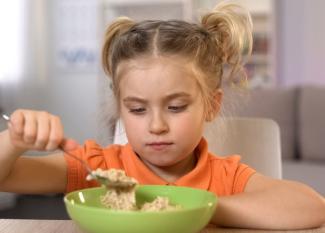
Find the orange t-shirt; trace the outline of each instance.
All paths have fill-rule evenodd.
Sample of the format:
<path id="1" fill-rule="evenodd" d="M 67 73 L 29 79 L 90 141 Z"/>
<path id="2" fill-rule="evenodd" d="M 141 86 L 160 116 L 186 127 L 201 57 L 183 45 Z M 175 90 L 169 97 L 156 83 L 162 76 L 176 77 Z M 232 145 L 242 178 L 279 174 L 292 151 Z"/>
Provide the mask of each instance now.
<path id="1" fill-rule="evenodd" d="M 131 148 L 130 144 L 122 145 L 111 145 L 106 148 L 101 147 L 93 141 L 86 141 L 84 146 L 74 151 L 74 154 L 87 162 L 92 169 L 100 168 L 104 170 L 112 168 L 123 169 L 127 175 L 133 177 L 138 180 L 140 184 L 173 185 L 190 187 L 207 190 L 212 192 L 219 196 L 230 195 L 243 192 L 246 184 L 249 178 L 255 171 L 255 170 L 240 162 L 240 156 L 236 155 L 224 157 L 216 156 L 208 152 L 208 146 L 206 141 L 203 137 L 197 148 L 198 154 L 198 160 L 196 166 L 193 170 L 181 177 L 175 183 L 170 183 L 158 176 L 147 167 L 138 157 Z M 70 192 L 76 190 L 85 188 L 98 186 L 97 181 L 86 181 L 87 172 L 84 168 L 81 163 L 70 157 L 65 155 L 67 166 L 67 183 L 66 192 Z"/>

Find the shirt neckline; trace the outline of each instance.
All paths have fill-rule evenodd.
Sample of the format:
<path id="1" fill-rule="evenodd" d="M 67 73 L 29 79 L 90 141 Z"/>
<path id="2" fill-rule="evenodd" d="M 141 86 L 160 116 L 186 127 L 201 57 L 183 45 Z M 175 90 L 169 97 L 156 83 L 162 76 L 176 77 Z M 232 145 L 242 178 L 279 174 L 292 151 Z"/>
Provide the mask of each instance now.
<path id="1" fill-rule="evenodd" d="M 173 183 L 170 183 L 165 180 L 157 175 L 147 167 L 135 153 L 132 148 L 130 144 L 126 144 L 122 151 L 122 159 L 123 165 L 125 170 L 128 175 L 133 177 L 138 180 L 140 184 L 170 185 L 183 186 L 188 186 L 196 188 L 203 189 L 207 190 L 209 186 L 211 178 L 211 168 L 208 159 L 209 155 L 208 150 L 208 146 L 206 140 L 202 137 L 196 149 L 197 151 L 197 163 L 193 170 L 181 177 Z"/>

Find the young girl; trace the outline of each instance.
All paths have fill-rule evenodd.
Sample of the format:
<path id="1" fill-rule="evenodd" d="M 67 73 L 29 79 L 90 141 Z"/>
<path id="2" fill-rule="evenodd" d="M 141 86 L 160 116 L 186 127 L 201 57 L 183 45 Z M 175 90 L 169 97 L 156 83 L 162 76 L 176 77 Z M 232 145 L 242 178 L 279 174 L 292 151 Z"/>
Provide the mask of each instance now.
<path id="1" fill-rule="evenodd" d="M 221 87 L 223 74 L 223 68 L 226 64 L 232 78 L 242 70 L 242 56 L 250 53 L 252 44 L 251 21 L 249 14 L 239 12 L 240 8 L 230 4 L 216 6 L 212 12 L 205 15 L 199 25 L 176 20 L 135 22 L 127 18 L 119 18 L 108 27 L 103 52 L 103 63 L 105 71 L 112 79 L 112 86 L 117 101 L 118 111 L 125 127 L 129 145 L 113 145 L 103 148 L 92 141 L 86 141 L 82 147 L 71 139 L 65 137 L 59 117 L 43 112 L 27 110 L 18 110 L 13 113 L 7 129 L 0 134 L 0 191 L 26 193 L 67 192 L 97 185 L 94 181 L 85 180 L 87 173 L 80 163 L 62 152 L 47 156 L 39 157 L 20 156 L 29 149 L 50 151 L 59 148 L 67 150 L 86 161 L 93 169 L 100 168 L 104 169 L 115 168 L 124 169 L 127 175 L 135 178 L 142 184 L 159 184 L 185 186 L 208 190 L 219 196 L 219 202 L 211 223 L 223 226 L 250 228 L 283 229 L 292 229 L 316 227 L 325 223 L 325 203 L 323 198 L 309 187 L 300 183 L 282 180 L 275 180 L 257 173 L 252 168 L 240 163 L 238 156 L 218 157 L 208 152 L 208 146 L 202 135 L 205 122 L 213 120 L 219 112 L 223 94 Z"/>

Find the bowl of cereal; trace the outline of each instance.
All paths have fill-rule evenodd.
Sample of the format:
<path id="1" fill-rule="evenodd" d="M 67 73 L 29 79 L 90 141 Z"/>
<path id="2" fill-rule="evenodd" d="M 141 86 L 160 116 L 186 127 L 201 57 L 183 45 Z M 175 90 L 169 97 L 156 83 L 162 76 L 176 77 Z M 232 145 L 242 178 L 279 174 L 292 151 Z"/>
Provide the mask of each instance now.
<path id="1" fill-rule="evenodd" d="M 153 233 L 151 232 L 159 233 L 182 232 L 193 233 L 198 232 L 208 224 L 214 212 L 217 202 L 217 197 L 213 193 L 203 190 L 185 187 L 156 185 L 138 185 L 131 191 L 125 192 L 122 190 L 112 190 L 102 187 L 85 189 L 68 193 L 64 198 L 67 211 L 71 219 L 85 232 L 96 233 Z"/>

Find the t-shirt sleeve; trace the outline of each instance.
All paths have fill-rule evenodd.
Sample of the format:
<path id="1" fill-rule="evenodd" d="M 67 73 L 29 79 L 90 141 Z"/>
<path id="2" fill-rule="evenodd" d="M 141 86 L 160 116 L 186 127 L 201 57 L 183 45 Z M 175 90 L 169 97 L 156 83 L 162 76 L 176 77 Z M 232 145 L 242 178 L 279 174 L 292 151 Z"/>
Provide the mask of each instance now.
<path id="1" fill-rule="evenodd" d="M 93 180 L 88 182 L 85 177 L 88 175 L 87 171 L 84 166 L 80 162 L 65 153 L 64 156 L 67 166 L 67 180 L 66 191 L 67 193 L 73 191 L 85 188 L 93 187 L 98 186 L 97 182 Z M 107 166 L 103 154 L 103 149 L 97 144 L 93 141 L 89 141 L 84 142 L 86 143 L 82 146 L 81 146 L 75 150 L 68 152 L 81 159 L 87 163 L 91 169 L 95 169 L 99 168 L 106 169 Z"/>
<path id="2" fill-rule="evenodd" d="M 238 155 L 234 155 L 228 157 L 224 159 L 224 163 L 223 167 L 224 171 L 224 177 L 226 180 L 226 184 L 224 185 L 229 186 L 225 189 L 230 191 L 226 192 L 230 194 L 235 194 L 243 192 L 247 183 L 249 179 L 256 171 L 252 168 L 247 165 L 240 162 L 241 157 Z"/>
<path id="3" fill-rule="evenodd" d="M 243 192 L 248 181 L 251 176 L 252 175 L 257 172 L 255 170 L 247 165 L 242 163 L 238 163 L 238 164 L 234 177 L 233 188 L 232 193 L 235 194 Z"/>

